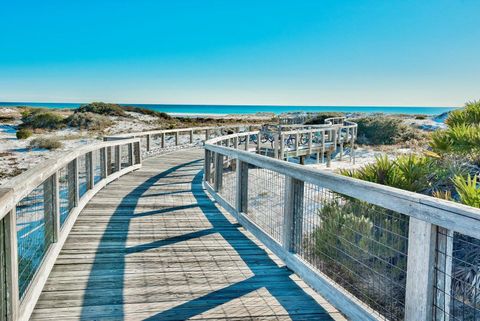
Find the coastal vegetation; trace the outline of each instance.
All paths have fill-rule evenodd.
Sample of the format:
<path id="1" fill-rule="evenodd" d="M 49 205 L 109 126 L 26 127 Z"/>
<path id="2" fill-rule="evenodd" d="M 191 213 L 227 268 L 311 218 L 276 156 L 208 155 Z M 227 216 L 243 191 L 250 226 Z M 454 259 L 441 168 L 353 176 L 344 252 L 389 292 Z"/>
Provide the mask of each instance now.
<path id="1" fill-rule="evenodd" d="M 26 108 L 21 113 L 22 117 L 21 119 L 22 121 L 21 128 L 38 129 L 59 129 L 65 127 L 65 118 L 58 113 L 50 111 L 44 109 Z"/>
<path id="2" fill-rule="evenodd" d="M 53 150 L 61 148 L 63 144 L 62 143 L 61 141 L 55 138 L 47 137 L 38 137 L 33 139 L 32 139 L 29 144 L 30 149 L 31 148 L 39 148 L 44 149 Z"/>
<path id="3" fill-rule="evenodd" d="M 418 140 L 423 138 L 424 136 L 419 130 L 407 125 L 399 118 L 391 116 L 367 116 L 369 117 L 354 118 L 351 120 L 358 124 L 358 144 L 375 145 L 392 145 L 409 141 L 414 139 Z"/>
<path id="4" fill-rule="evenodd" d="M 18 139 L 25 139 L 29 138 L 33 134 L 32 130 L 31 130 L 27 128 L 20 128 L 16 133 L 17 140 Z"/>
<path id="5" fill-rule="evenodd" d="M 405 250 L 408 231 L 408 220 L 402 219 L 402 215 L 364 202 L 341 195 L 335 195 L 317 211 L 323 223 L 314 229 L 315 250 L 324 265 L 347 278 L 347 286 L 352 293 L 369 285 L 370 279 L 357 277 L 364 274 L 361 265 L 367 265 L 374 270 L 378 268 L 388 272 L 387 282 L 378 286 L 383 290 L 372 293 L 372 302 L 381 302 L 385 293 L 394 297 L 401 298 L 404 293 L 401 285 L 405 283 L 405 272 L 406 261 Z M 480 142 L 480 101 L 465 104 L 465 108 L 450 113 L 446 121 L 447 129 L 433 132 L 428 143 L 430 147 L 422 153 L 405 155 L 394 158 L 379 156 L 371 163 L 356 169 L 344 169 L 339 172 L 346 176 L 428 195 L 480 208 L 479 160 Z M 456 260 L 469 264 L 454 264 L 452 273 L 455 277 L 452 282 L 453 296 L 457 295 L 460 300 L 472 300 L 477 304 L 478 275 L 480 260 L 475 240 L 462 234 L 455 234 L 453 240 Z M 359 132 L 366 135 L 370 133 L 369 126 L 377 128 L 378 132 L 371 132 L 378 140 L 369 139 L 369 143 L 376 142 L 395 142 L 387 140 L 393 136 L 388 127 L 400 125 L 396 122 L 383 119 L 379 123 L 373 120 L 359 122 Z M 377 244 L 384 244 L 386 237 L 390 237 L 389 249 L 382 250 Z M 384 224 L 391 233 L 385 234 Z M 375 248 L 375 256 L 368 253 Z M 352 256 L 357 264 L 352 265 Z M 396 269 L 391 269 L 393 261 Z M 399 133 L 397 137 L 405 134 Z"/>

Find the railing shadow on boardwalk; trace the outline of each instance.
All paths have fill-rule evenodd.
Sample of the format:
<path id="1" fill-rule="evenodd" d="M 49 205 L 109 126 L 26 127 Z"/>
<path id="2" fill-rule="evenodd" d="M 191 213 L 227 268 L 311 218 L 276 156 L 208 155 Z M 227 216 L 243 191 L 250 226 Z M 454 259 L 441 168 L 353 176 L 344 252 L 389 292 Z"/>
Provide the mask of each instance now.
<path id="1" fill-rule="evenodd" d="M 138 253 L 149 249 L 158 248 L 216 233 L 220 234 L 236 252 L 251 271 L 253 276 L 179 305 L 151 316 L 148 320 L 185 320 L 220 306 L 231 301 L 263 288 L 267 290 L 281 305 L 287 312 L 292 320 L 303 320 L 309 315 L 322 316 L 322 320 L 333 320 L 326 311 L 308 294 L 296 283 L 290 277 L 291 271 L 285 267 L 280 267 L 270 258 L 268 254 L 238 229 L 241 225 L 231 223 L 209 198 L 202 187 L 203 170 L 199 170 L 191 183 L 191 191 L 195 198 L 196 204 L 178 206 L 134 214 L 135 206 L 132 202 L 136 204 L 140 198 L 149 196 L 143 194 L 162 179 L 179 170 L 194 166 L 201 165 L 200 159 L 175 166 L 148 179 L 124 197 L 111 217 L 96 254 L 85 292 L 83 301 L 81 318 L 85 320 L 89 319 L 96 314 L 89 307 L 105 304 L 122 306 L 121 311 L 116 311 L 115 317 L 122 320 L 125 316 L 123 306 L 125 262 L 126 255 L 133 253 Z M 131 219 L 141 216 L 164 214 L 180 209 L 186 209 L 198 206 L 213 227 L 203 230 L 127 248 L 126 243 Z M 103 282 L 97 282 L 105 273 L 101 257 L 102 253 L 107 253 L 114 256 L 116 274 L 109 273 L 108 284 L 114 284 L 116 288 L 108 290 L 109 296 L 105 297 L 108 302 L 101 302 L 97 296 L 98 292 L 105 292 Z M 124 248 L 112 250 L 101 244 L 109 243 L 114 238 Z M 261 273 L 266 266 L 271 269 L 272 273 Z M 282 287 L 274 286 L 279 282 L 283 283 Z M 252 250 L 256 252 L 252 258 Z M 125 208 L 131 209 L 126 213 Z M 122 217 L 126 218 L 118 223 Z M 122 227 L 119 231 L 119 223 Z M 258 261 L 263 263 L 259 266 Z"/>

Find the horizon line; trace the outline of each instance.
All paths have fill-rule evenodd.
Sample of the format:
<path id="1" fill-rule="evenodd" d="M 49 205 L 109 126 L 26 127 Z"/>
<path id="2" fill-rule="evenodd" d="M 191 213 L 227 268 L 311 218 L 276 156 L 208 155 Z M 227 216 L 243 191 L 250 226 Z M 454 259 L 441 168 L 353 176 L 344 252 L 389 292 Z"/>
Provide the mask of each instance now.
<path id="1" fill-rule="evenodd" d="M 378 107 L 397 108 L 395 107 L 414 108 L 418 107 L 423 108 L 460 108 L 463 106 L 442 105 L 444 106 L 420 105 L 378 105 L 380 104 L 371 105 L 313 105 L 273 104 L 221 104 L 215 103 L 216 104 L 211 104 L 177 103 L 130 103 L 110 102 L 98 100 L 94 100 L 90 102 L 67 102 L 49 101 L 51 102 L 43 101 L 39 102 L 31 101 L 27 102 L 15 101 L 0 101 L 0 107 L 2 103 L 17 104 L 27 104 L 31 103 L 38 104 L 87 104 L 95 102 L 101 102 L 114 104 L 121 105 L 145 105 L 168 106 L 219 106 L 254 107 L 258 106 L 259 107 L 354 107 L 359 108 Z"/>

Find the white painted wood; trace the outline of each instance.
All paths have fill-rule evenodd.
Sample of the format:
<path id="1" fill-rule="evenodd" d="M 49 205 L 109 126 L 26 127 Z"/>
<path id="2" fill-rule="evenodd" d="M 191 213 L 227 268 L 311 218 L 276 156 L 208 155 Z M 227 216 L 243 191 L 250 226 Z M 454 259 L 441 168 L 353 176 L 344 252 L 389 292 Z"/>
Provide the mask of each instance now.
<path id="1" fill-rule="evenodd" d="M 436 228 L 430 223 L 411 217 L 409 223 L 408 252 L 406 289 L 405 308 L 405 321 L 414 321 L 423 320 L 428 321 L 432 320 L 433 289 L 434 279 L 435 254 L 436 234 Z"/>

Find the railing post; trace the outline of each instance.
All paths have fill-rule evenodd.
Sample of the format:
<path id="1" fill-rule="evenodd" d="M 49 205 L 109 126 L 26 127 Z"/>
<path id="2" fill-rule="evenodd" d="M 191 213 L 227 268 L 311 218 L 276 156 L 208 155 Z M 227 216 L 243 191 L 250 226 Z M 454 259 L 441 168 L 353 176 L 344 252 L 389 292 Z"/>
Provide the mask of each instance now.
<path id="1" fill-rule="evenodd" d="M 107 176 L 111 174 L 113 172 L 112 163 L 112 147 L 107 147 L 107 151 L 106 155 L 107 155 L 106 159 L 107 169 Z"/>
<path id="2" fill-rule="evenodd" d="M 284 219 L 283 242 L 283 247 L 290 252 L 294 252 L 297 244 L 301 242 L 303 225 L 303 206 L 304 186 L 304 182 L 294 178 L 287 176 L 285 177 L 284 206 Z"/>
<path id="3" fill-rule="evenodd" d="M 73 191 L 74 195 L 74 207 L 77 207 L 79 203 L 80 196 L 79 195 L 79 173 L 78 158 L 75 158 L 73 161 L 73 166 L 72 170 L 73 170 L 74 183 L 74 187 Z"/>
<path id="4" fill-rule="evenodd" d="M 121 160 L 121 156 L 120 151 L 121 153 L 120 146 L 121 145 L 116 145 L 115 148 L 115 158 L 114 163 L 115 171 L 119 171 L 120 169 Z"/>
<path id="5" fill-rule="evenodd" d="M 133 143 L 129 143 L 128 146 L 128 160 L 129 166 L 133 166 L 134 164 L 134 158 Z"/>
<path id="6" fill-rule="evenodd" d="M 405 321 L 415 321 L 419 320 L 432 321 L 432 314 L 434 282 L 435 251 L 436 237 L 436 231 L 435 226 L 430 223 L 411 217 L 410 216 L 409 223 L 408 252 L 407 267 L 406 293 L 405 306 Z"/>
<path id="7" fill-rule="evenodd" d="M 222 187 L 223 183 L 223 155 L 219 154 L 220 153 L 215 153 L 215 184 L 214 188 L 217 193 Z"/>
<path id="8" fill-rule="evenodd" d="M 135 164 L 140 164 L 141 162 L 141 155 L 140 144 L 141 143 L 138 142 L 134 143 L 134 152 L 135 160 Z"/>
<path id="9" fill-rule="evenodd" d="M 18 261 L 17 238 L 16 215 L 15 207 L 3 219 L 3 223 L 5 244 L 5 264 L 6 286 L 6 290 L 7 320 L 13 321 L 18 319 L 19 311 L 19 293 L 18 270 Z"/>
<path id="10" fill-rule="evenodd" d="M 246 136 L 245 145 L 244 147 L 246 152 L 247 151 L 249 150 L 249 145 L 250 135 L 246 135 L 245 138 Z"/>
<path id="11" fill-rule="evenodd" d="M 57 242 L 59 238 L 60 234 L 60 197 L 59 192 L 60 188 L 59 183 L 59 175 L 56 171 L 45 183 L 50 185 L 51 190 L 49 191 L 44 189 L 44 204 L 45 215 L 50 215 L 52 219 L 53 242 Z"/>
<path id="12" fill-rule="evenodd" d="M 86 155 L 86 162 L 87 168 L 86 166 L 87 172 L 87 179 L 88 179 L 87 183 L 88 189 L 92 189 L 94 186 L 94 169 L 93 156 L 93 152 L 88 152 Z"/>
<path id="13" fill-rule="evenodd" d="M 261 148 L 261 131 L 259 131 L 257 135 L 257 154 L 260 154 Z"/>
<path id="14" fill-rule="evenodd" d="M 146 150 L 147 152 L 150 151 L 151 147 L 151 135 L 149 134 L 147 135 L 146 136 Z"/>
<path id="15" fill-rule="evenodd" d="M 212 152 L 206 149 L 205 148 L 205 152 L 204 171 L 204 180 L 205 182 L 209 182 L 210 181 L 211 173 L 211 158 Z"/>
<path id="16" fill-rule="evenodd" d="M 248 213 L 248 163 L 240 161 L 238 158 L 236 161 L 236 209 L 238 213 Z"/>
<path id="17" fill-rule="evenodd" d="M 209 131 L 207 128 L 205 131 L 205 140 L 208 140 L 209 138 Z"/>
<path id="18" fill-rule="evenodd" d="M 299 134 L 297 131 L 295 134 L 295 155 L 298 156 L 299 142 Z"/>
<path id="19" fill-rule="evenodd" d="M 175 136 L 175 146 L 178 146 L 179 140 L 179 132 L 177 131 L 176 130 L 174 134 Z"/>
<path id="20" fill-rule="evenodd" d="M 105 148 L 101 148 L 100 151 L 101 170 L 102 174 L 102 178 L 106 178 L 108 176 L 107 163 L 107 149 Z"/>
<path id="21" fill-rule="evenodd" d="M 274 153 L 273 157 L 276 159 L 280 158 L 279 157 L 279 148 L 280 150 L 278 135 L 277 133 L 274 133 L 274 141 L 273 143 Z"/>
<path id="22" fill-rule="evenodd" d="M 190 130 L 189 135 L 189 139 L 191 145 L 193 142 L 193 130 Z"/>
<path id="23" fill-rule="evenodd" d="M 161 148 L 165 148 L 165 133 L 161 133 Z"/>

